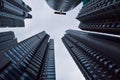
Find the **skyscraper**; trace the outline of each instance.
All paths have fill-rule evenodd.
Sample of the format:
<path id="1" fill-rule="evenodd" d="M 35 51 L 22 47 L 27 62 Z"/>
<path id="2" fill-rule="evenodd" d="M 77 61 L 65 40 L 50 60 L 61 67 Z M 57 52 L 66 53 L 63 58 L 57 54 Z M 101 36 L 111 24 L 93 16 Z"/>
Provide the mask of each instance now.
<path id="1" fill-rule="evenodd" d="M 105 32 L 115 34 L 119 34 L 120 30 L 120 6 L 119 7 L 120 1 L 118 0 L 83 0 L 84 2 L 84 4 L 77 17 L 77 19 L 81 22 L 79 26 L 80 29 L 85 30 L 94 31 L 101 32 Z"/>
<path id="2" fill-rule="evenodd" d="M 15 37 L 14 33 L 11 31 L 7 31 L 9 32 L 0 32 L 0 52 L 3 51 L 7 50 L 11 48 L 16 45 L 17 45 L 17 39 Z"/>
<path id="3" fill-rule="evenodd" d="M 24 27 L 24 19 L 27 18 L 32 18 L 32 17 L 28 12 L 32 11 L 30 10 L 32 9 L 21 0 L 0 0 L 0 27 Z"/>
<path id="4" fill-rule="evenodd" d="M 120 19 L 119 14 L 120 12 L 119 7 L 120 1 L 118 0 L 83 0 L 83 6 L 78 15 L 77 18 L 81 23 L 80 22 L 79 28 L 83 30 L 87 30 L 90 32 L 71 30 L 67 30 L 66 33 L 63 38 L 62 37 L 63 42 L 73 58 L 76 63 L 86 79 L 87 80 L 119 80 L 120 78 L 120 63 L 119 59 L 120 53 L 120 48 L 119 44 L 120 39 L 118 35 L 114 35 L 106 34 L 105 33 L 119 34 L 120 30 L 120 26 L 119 22 Z M 104 32 L 102 33 L 97 33 L 99 32 Z M 97 32 L 92 32 L 92 31 L 96 31 Z"/>
<path id="5" fill-rule="evenodd" d="M 44 32 L 44 31 L 31 37 L 19 43 L 14 47 L 8 50 L 1 53 L 3 57 L 2 58 L 0 54 L 0 60 L 3 60 L 0 63 L 0 79 L 3 80 L 55 80 L 55 68 L 54 51 L 54 43 L 53 39 L 50 39 L 49 41 L 49 35 Z M 6 63 L 3 63 L 4 62 Z"/>
<path id="6" fill-rule="evenodd" d="M 45 61 L 43 65 L 42 71 L 43 71 L 40 77 L 42 80 L 55 80 L 55 64 L 54 51 L 54 41 L 51 39 L 49 43 L 47 48 Z"/>
<path id="7" fill-rule="evenodd" d="M 120 37 L 111 35 L 101 34 L 89 32 L 80 31 L 72 30 L 68 30 L 65 35 L 62 39 L 66 47 L 70 53 L 72 57 L 76 63 L 86 79 L 87 80 L 119 80 L 120 78 L 120 46 L 119 45 L 120 41 Z"/>
<path id="8" fill-rule="evenodd" d="M 66 12 L 76 7 L 82 0 L 74 0 L 76 1 L 72 0 L 46 0 L 46 1 L 50 7 L 59 12 L 54 12 L 57 14 L 66 14 L 63 12 Z"/>

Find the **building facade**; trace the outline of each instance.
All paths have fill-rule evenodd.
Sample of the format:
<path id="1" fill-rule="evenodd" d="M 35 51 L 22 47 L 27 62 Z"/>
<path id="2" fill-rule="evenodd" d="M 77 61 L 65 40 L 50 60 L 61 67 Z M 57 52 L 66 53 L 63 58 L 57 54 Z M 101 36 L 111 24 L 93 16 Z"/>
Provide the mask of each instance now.
<path id="1" fill-rule="evenodd" d="M 14 32 L 10 31 L 6 32 L 0 32 L 0 52 L 10 49 L 12 47 L 17 45 L 17 39 L 15 37 Z"/>
<path id="2" fill-rule="evenodd" d="M 120 33 L 120 13 L 119 7 L 120 1 L 118 0 L 83 0 L 83 6 L 78 15 L 77 18 L 81 23 L 80 22 L 79 28 L 82 29 L 83 31 L 72 30 L 67 30 L 66 33 L 63 38 L 62 37 L 63 42 L 70 53 L 72 57 L 81 71 L 84 76 L 86 80 L 119 80 L 120 78 L 120 60 L 119 62 L 120 56 L 119 58 L 120 54 L 120 39 L 119 35 L 110 35 L 113 34 L 120 34 L 119 31 Z M 109 33 L 110 34 L 105 34 L 105 33 Z M 85 31 L 83 30 L 87 30 L 88 31 Z M 102 33 L 97 33 L 100 32 Z"/>
<path id="3" fill-rule="evenodd" d="M 81 1 L 82 0 L 74 0 L 76 1 L 72 0 L 46 0 L 46 1 L 51 8 L 57 11 L 66 12 L 76 7 Z"/>
<path id="4" fill-rule="evenodd" d="M 120 54 L 120 37 L 111 35 L 101 34 L 89 32 L 80 31 L 72 30 L 68 30 L 62 39 L 63 41 L 63 42 L 70 53 L 72 57 L 83 74 L 86 79 L 87 80 L 119 80 L 120 78 L 120 56 L 119 58 Z"/>
<path id="5" fill-rule="evenodd" d="M 24 27 L 24 19 L 27 18 L 32 18 L 32 15 L 29 14 L 28 11 L 29 13 L 32 9 L 21 0 L 11 0 L 13 1 L 9 0 L 0 0 L 0 27 Z"/>
<path id="6" fill-rule="evenodd" d="M 120 6 L 119 7 L 120 1 L 118 0 L 83 0 L 84 2 L 84 4 L 77 17 L 77 19 L 81 22 L 79 26 L 80 29 L 85 30 L 93 31 L 102 32 L 115 34 L 119 34 L 120 30 Z"/>
<path id="7" fill-rule="evenodd" d="M 14 47 L 1 53 L 3 57 L 1 59 L 1 55 L 0 58 L 1 62 L 0 63 L 0 80 L 55 80 L 55 68 L 54 51 L 54 43 L 53 39 L 50 39 L 49 41 L 49 35 L 44 32 L 46 31 L 44 31 L 31 37 L 19 43 Z M 1 63 L 4 62 L 6 63 Z"/>

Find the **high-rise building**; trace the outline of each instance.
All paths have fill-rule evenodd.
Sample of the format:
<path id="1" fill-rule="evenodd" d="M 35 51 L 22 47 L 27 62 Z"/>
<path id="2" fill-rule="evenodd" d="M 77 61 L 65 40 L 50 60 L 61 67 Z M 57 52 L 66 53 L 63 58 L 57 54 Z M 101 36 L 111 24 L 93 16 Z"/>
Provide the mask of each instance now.
<path id="1" fill-rule="evenodd" d="M 28 12 L 32 11 L 30 10 L 32 9 L 21 0 L 0 0 L 0 27 L 24 27 L 24 19 L 27 18 L 32 18 L 32 14 L 31 16 Z"/>
<path id="2" fill-rule="evenodd" d="M 88 32 L 72 30 L 67 30 L 66 33 L 62 39 L 66 47 L 70 53 L 72 57 L 76 63 L 86 79 L 87 80 L 119 80 L 120 78 L 120 46 L 120 37 L 113 35 L 104 34 L 98 33 Z"/>
<path id="3" fill-rule="evenodd" d="M 80 31 L 72 30 L 68 30 L 65 35 L 62 39 L 66 47 L 70 53 L 76 63 L 87 80 L 119 80 L 120 78 L 120 60 L 119 62 L 120 50 L 119 42 L 120 38 L 118 36 L 105 34 L 101 33 L 97 33 Z M 81 23 L 80 22 L 79 28 L 83 30 L 93 31 L 100 32 L 116 34 L 120 34 L 120 9 L 119 11 L 120 5 L 120 0 L 83 0 L 83 5 L 83 6 L 78 15 L 77 18 Z M 55 10 L 60 11 L 59 13 L 63 11 L 64 12 L 68 11 L 74 8 L 75 6 L 73 7 L 69 7 L 76 4 L 76 6 L 80 3 L 82 1 L 81 0 L 76 0 L 77 1 L 69 0 L 58 0 L 60 1 L 54 0 L 47 0 L 48 4 Z M 76 2 L 78 1 L 78 3 L 78 4 Z"/>
<path id="4" fill-rule="evenodd" d="M 3 51 L 7 50 L 11 48 L 16 45 L 17 45 L 17 39 L 15 37 L 14 32 L 10 31 L 6 32 L 0 32 L 0 52 Z"/>
<path id="5" fill-rule="evenodd" d="M 66 14 L 63 12 L 66 12 L 76 7 L 82 0 L 74 0 L 76 1 L 72 0 L 46 0 L 46 1 L 51 8 L 59 12 L 54 12 L 57 14 Z"/>
<path id="6" fill-rule="evenodd" d="M 42 80 L 55 80 L 56 79 L 55 76 L 55 64 L 54 51 L 54 41 L 51 39 L 48 45 L 47 52 L 46 50 L 46 55 L 45 62 L 44 62 L 42 71 L 43 71 L 40 77 L 41 79 Z"/>
<path id="7" fill-rule="evenodd" d="M 55 68 L 54 51 L 54 43 L 53 39 L 50 39 L 49 41 L 49 35 L 44 32 L 46 31 L 44 31 L 31 37 L 19 43 L 14 47 L 1 53 L 0 54 L 0 80 L 55 80 Z"/>
<path id="8" fill-rule="evenodd" d="M 81 23 L 80 22 L 79 28 L 83 30 L 95 31 L 99 32 L 103 32 L 115 34 L 120 34 L 119 31 L 120 33 L 120 5 L 119 7 L 120 3 L 120 0 L 83 0 L 84 5 L 83 6 L 78 15 L 77 18 Z"/>

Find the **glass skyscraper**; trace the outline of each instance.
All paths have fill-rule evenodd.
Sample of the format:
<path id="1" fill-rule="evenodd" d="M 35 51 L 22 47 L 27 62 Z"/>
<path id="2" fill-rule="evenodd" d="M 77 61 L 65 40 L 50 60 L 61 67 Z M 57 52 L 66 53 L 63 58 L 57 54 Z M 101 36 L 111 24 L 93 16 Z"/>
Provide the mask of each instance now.
<path id="1" fill-rule="evenodd" d="M 17 39 L 15 37 L 14 32 L 10 31 L 6 32 L 0 32 L 0 52 L 7 50 L 12 47 L 16 45 L 17 45 Z"/>
<path id="2" fill-rule="evenodd" d="M 120 46 L 120 37 L 107 35 L 103 34 L 98 34 L 90 32 L 79 31 L 73 30 L 67 30 L 65 35 L 62 39 L 66 47 L 70 53 L 72 57 L 83 74 L 86 80 L 119 80 L 120 78 Z"/>
<path id="3" fill-rule="evenodd" d="M 49 35 L 44 32 L 46 31 L 44 31 L 31 37 L 19 43 L 14 47 L 1 53 L 3 57 L 3 60 L 1 60 L 0 69 L 0 79 L 3 80 L 55 80 L 55 67 L 54 50 L 54 43 L 53 39 L 50 39 L 49 41 Z M 6 62 L 7 63 L 2 63 L 2 62 Z"/>
<path id="4" fill-rule="evenodd" d="M 77 18 L 80 22 L 79 28 L 83 30 L 94 31 L 108 33 L 116 34 L 120 34 L 119 32 L 120 32 L 120 8 L 119 4 L 120 6 L 120 1 L 118 0 L 82 0 L 85 2 L 85 6 L 84 4 L 77 17 Z"/>
<path id="5" fill-rule="evenodd" d="M 80 22 L 79 28 L 83 30 L 81 31 L 71 30 L 67 30 L 66 33 L 63 38 L 62 37 L 63 42 L 73 58 L 79 68 L 83 74 L 86 80 L 119 80 L 120 78 L 120 55 L 120 39 L 119 35 L 110 35 L 113 34 L 120 34 L 120 9 L 119 11 L 120 5 L 120 1 L 118 0 L 83 0 L 83 4 L 84 4 L 77 17 L 77 18 Z M 108 33 L 110 34 L 105 34 Z"/>
<path id="6" fill-rule="evenodd" d="M 46 1 L 51 8 L 57 11 L 59 11 L 54 13 L 61 14 L 66 14 L 63 12 L 66 12 L 76 7 L 82 0 L 46 0 Z"/>
<path id="7" fill-rule="evenodd" d="M 32 9 L 21 0 L 0 0 L 0 27 L 24 27 L 24 19 L 27 18 L 32 18 L 32 14 L 31 16 L 28 12 L 30 12 Z"/>

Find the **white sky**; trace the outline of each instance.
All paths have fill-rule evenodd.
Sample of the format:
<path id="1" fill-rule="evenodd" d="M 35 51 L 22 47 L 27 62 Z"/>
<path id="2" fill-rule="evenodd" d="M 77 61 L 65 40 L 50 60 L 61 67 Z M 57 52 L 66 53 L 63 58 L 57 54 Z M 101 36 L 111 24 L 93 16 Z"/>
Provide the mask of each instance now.
<path id="1" fill-rule="evenodd" d="M 23 40 L 31 36 L 44 30 L 55 40 L 55 50 L 56 74 L 56 80 L 85 80 L 77 66 L 70 55 L 65 47 L 62 42 L 61 39 L 65 33 L 65 30 L 70 29 L 78 29 L 79 21 L 75 19 L 75 18 L 80 10 L 82 5 L 81 3 L 77 8 L 68 12 L 66 16 L 62 15 L 58 15 L 54 14 L 54 10 L 53 10 L 49 7 L 45 1 L 46 0 L 24 0 L 26 4 L 28 4 L 31 8 L 32 6 L 32 10 L 31 15 L 32 13 L 33 18 L 28 20 L 29 19 L 25 20 L 26 25 L 25 28 L 2 28 L 1 27 L 0 32 L 7 31 L 14 31 L 16 36 L 18 40 L 19 41 Z"/>

